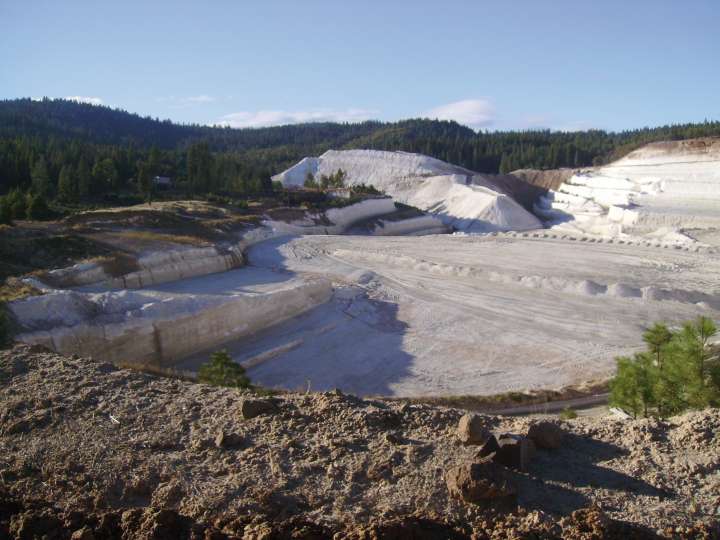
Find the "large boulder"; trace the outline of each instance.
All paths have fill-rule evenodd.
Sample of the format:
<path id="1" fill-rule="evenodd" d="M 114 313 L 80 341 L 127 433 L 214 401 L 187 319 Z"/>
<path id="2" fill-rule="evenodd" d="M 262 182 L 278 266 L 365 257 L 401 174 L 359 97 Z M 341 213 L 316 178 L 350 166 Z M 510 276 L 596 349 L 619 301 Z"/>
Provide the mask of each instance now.
<path id="1" fill-rule="evenodd" d="M 541 421 L 532 424 L 528 431 L 527 437 L 533 441 L 538 448 L 549 449 L 556 449 L 561 447 L 565 433 L 563 429 L 554 423 L 546 421 Z"/>
<path id="2" fill-rule="evenodd" d="M 493 462 L 489 457 L 481 461 L 467 463 L 453 467 L 446 474 L 446 484 L 450 495 L 469 503 L 480 503 L 495 499 L 514 496 L 517 490 L 512 481 L 507 470 L 503 467 Z"/>
<path id="3" fill-rule="evenodd" d="M 457 435 L 461 442 L 467 445 L 484 445 L 493 435 L 487 428 L 483 417 L 472 413 L 468 413 L 461 417 L 458 424 Z"/>

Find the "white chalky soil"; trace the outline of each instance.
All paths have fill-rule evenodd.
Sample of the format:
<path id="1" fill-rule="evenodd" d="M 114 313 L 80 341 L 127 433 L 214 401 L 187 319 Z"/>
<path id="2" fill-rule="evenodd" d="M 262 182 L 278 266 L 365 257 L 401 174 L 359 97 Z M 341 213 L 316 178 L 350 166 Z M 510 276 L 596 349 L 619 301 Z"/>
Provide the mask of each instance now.
<path id="1" fill-rule="evenodd" d="M 519 238 L 508 235 L 476 237 L 438 236 L 419 237 L 311 236 L 271 240 L 254 246 L 249 253 L 250 264 L 303 276 L 321 274 L 334 280 L 336 289 L 330 302 L 228 347 L 236 360 L 248 365 L 251 378 L 259 384 L 295 389 L 339 389 L 363 395 L 417 396 L 422 395 L 486 394 L 534 388 L 552 388 L 608 376 L 614 368 L 614 357 L 640 349 L 642 329 L 656 320 L 673 324 L 702 314 L 717 318 L 720 314 L 720 259 L 713 252 L 553 238 Z M 188 358 L 181 366 L 193 368 L 208 357 L 205 353 Z"/>

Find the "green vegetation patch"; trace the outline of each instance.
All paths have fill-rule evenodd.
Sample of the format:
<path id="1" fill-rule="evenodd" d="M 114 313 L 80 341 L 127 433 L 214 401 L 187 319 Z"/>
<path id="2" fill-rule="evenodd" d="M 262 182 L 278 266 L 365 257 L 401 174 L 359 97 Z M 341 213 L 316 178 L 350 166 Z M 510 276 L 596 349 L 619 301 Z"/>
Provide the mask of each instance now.
<path id="1" fill-rule="evenodd" d="M 663 418 L 680 413 L 686 410 L 720 406 L 720 351 L 710 343 L 718 331 L 714 322 L 706 317 L 700 317 L 695 320 L 686 322 L 678 329 L 672 330 L 663 324 L 657 323 L 642 335 L 648 349 L 631 357 L 617 357 L 617 373 L 610 384 L 610 404 L 620 408 L 635 416 L 657 416 Z"/>

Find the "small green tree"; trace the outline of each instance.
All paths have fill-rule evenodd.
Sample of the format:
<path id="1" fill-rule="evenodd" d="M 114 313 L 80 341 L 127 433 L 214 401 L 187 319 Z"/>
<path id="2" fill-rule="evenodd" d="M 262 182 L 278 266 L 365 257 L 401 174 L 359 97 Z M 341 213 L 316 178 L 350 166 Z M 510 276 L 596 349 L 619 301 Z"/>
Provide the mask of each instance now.
<path id="1" fill-rule="evenodd" d="M 201 366 L 198 372 L 198 381 L 204 383 L 218 386 L 222 386 L 238 388 L 250 388 L 250 381 L 245 373 L 245 369 L 237 363 L 233 362 L 229 354 L 225 350 L 217 351 L 212 354 L 209 362 Z"/>
<path id="2" fill-rule="evenodd" d="M 19 189 L 15 189 L 8 194 L 8 200 L 11 208 L 12 218 L 15 219 L 23 219 L 27 216 L 27 211 L 26 197 Z"/>
<path id="3" fill-rule="evenodd" d="M 82 199 L 87 197 L 91 193 L 92 187 L 92 176 L 89 165 L 85 158 L 80 160 L 80 162 L 77 171 L 77 191 L 78 197 Z"/>
<path id="4" fill-rule="evenodd" d="M 75 176 L 71 167 L 67 165 L 64 165 L 61 170 L 59 176 L 57 192 L 57 198 L 66 203 L 72 202 L 76 202 L 77 198 L 77 188 Z"/>
<path id="5" fill-rule="evenodd" d="M 28 195 L 27 206 L 27 218 L 33 220 L 43 220 L 51 217 L 51 212 L 43 195 L 39 194 Z"/>
<path id="6" fill-rule="evenodd" d="M 304 187 L 310 189 L 317 189 L 318 185 L 312 172 L 308 171 L 306 174 L 304 182 Z"/>
<path id="7" fill-rule="evenodd" d="M 610 403 L 636 415 L 641 412 L 645 417 L 653 413 L 663 417 L 680 413 L 689 408 L 701 408 L 720 405 L 720 358 L 709 342 L 718 331 L 713 321 L 706 317 L 700 317 L 695 320 L 684 323 L 680 330 L 672 331 L 662 324 L 655 324 L 642 335 L 648 351 L 635 354 L 632 358 L 622 357 L 617 359 L 617 372 L 610 384 Z"/>
<path id="8" fill-rule="evenodd" d="M 654 382 L 655 376 L 652 364 L 649 360 L 649 355 L 640 353 L 631 357 L 620 357 L 616 359 L 617 365 L 617 374 L 610 383 L 610 404 L 630 412 L 636 417 L 640 413 L 647 417 L 649 409 L 654 403 Z"/>
<path id="9" fill-rule="evenodd" d="M 4 197 L 0 197 L 0 224 L 12 225 L 13 213 L 10 199 L 6 196 L 2 196 Z"/>
<path id="10" fill-rule="evenodd" d="M 32 189 L 33 193 L 49 197 L 51 185 L 47 164 L 44 158 L 40 157 L 35 162 L 31 171 Z"/>
<path id="11" fill-rule="evenodd" d="M 143 196 L 145 200 L 151 204 L 153 196 L 154 190 L 153 178 L 151 177 L 150 166 L 146 163 L 141 163 L 138 170 L 138 180 L 137 184 L 139 193 Z"/>

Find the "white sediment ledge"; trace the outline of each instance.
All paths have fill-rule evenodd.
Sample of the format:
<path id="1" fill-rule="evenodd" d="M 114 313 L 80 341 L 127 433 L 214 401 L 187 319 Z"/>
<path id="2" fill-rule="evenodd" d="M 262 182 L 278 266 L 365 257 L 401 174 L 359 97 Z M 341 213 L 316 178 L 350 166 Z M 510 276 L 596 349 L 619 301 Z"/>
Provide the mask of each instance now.
<path id="1" fill-rule="evenodd" d="M 556 190 L 540 200 L 535 209 L 537 213 L 547 219 L 547 224 L 556 228 L 603 236 L 642 235 L 666 242 L 687 243 L 693 240 L 682 232 L 691 229 L 720 229 L 720 139 L 700 139 L 649 144 L 608 165 L 573 175 Z"/>
<path id="2" fill-rule="evenodd" d="M 314 278 L 303 279 L 293 278 L 276 283 L 278 275 L 268 271 L 237 269 L 221 275 L 223 284 L 214 275 L 196 278 L 154 290 L 127 291 L 96 293 L 60 290 L 10 303 L 10 308 L 25 330 L 16 337 L 21 342 L 44 345 L 60 353 L 94 356 L 108 361 L 167 366 L 189 354 L 217 347 L 228 341 L 240 338 L 299 314 L 328 300 L 332 293 L 330 282 L 324 279 Z"/>

